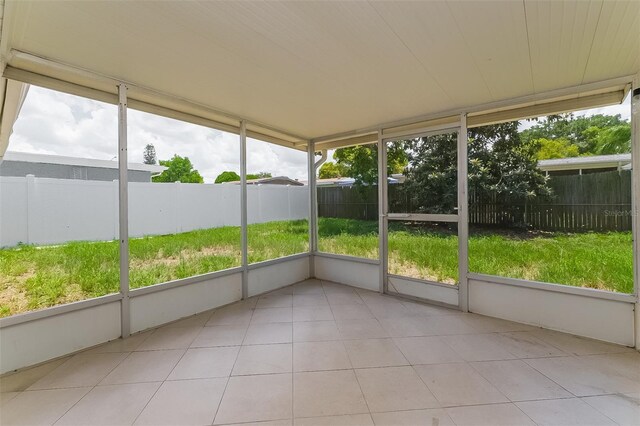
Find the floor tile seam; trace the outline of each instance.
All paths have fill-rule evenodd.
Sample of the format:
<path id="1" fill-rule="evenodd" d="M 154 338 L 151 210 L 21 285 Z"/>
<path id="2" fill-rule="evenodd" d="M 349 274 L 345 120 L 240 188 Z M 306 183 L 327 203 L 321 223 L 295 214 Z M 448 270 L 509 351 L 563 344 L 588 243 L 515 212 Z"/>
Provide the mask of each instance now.
<path id="1" fill-rule="evenodd" d="M 537 341 L 545 345 L 547 345 L 559 351 L 562 355 L 555 355 L 551 357 L 553 357 L 569 356 L 573 354 L 571 354 L 552 344 L 544 340 L 539 338 L 531 333 L 531 331 L 525 331 L 498 332 L 503 338 L 507 338 L 508 337 L 503 335 L 510 333 L 525 333 L 536 341 Z M 544 358 L 542 357 L 532 357 L 535 358 Z"/>
<path id="2" fill-rule="evenodd" d="M 134 352 L 128 352 L 127 356 L 126 356 L 104 375 L 96 384 L 92 386 L 86 393 L 67 410 L 52 423 L 53 424 L 57 423 L 68 413 L 77 405 L 83 400 L 100 385 L 100 383 L 130 356 Z M 63 363 L 58 368 L 65 364 Z M 50 374 L 56 370 L 54 369 Z M 81 387 L 76 387 L 79 388 Z"/>
<path id="3" fill-rule="evenodd" d="M 556 380 L 555 380 L 547 374 L 528 362 L 535 359 L 550 359 L 548 358 L 532 358 L 530 359 L 522 359 L 521 361 L 527 365 L 552 382 L 567 392 L 575 397 L 580 397 L 571 391 Z M 572 356 L 567 356 L 563 357 L 562 356 L 553 358 L 576 358 L 578 357 Z"/>
<path id="4" fill-rule="evenodd" d="M 239 357 L 240 351 L 242 347 L 242 343 L 238 348 L 233 364 L 231 367 L 229 374 L 226 378 L 225 385 L 219 401 L 216 408 L 213 418 L 210 424 L 211 425 L 215 424 L 215 420 L 219 412 L 221 405 L 226 393 L 230 380 L 232 376 L 231 375 L 234 369 L 236 364 Z M 245 331 L 245 335 L 243 337 L 243 343 L 245 337 L 248 330 L 248 326 Z M 252 314 L 253 316 L 253 309 Z"/>
<path id="5" fill-rule="evenodd" d="M 588 398 L 592 396 L 587 396 L 589 397 L 578 397 L 582 402 L 586 404 L 590 407 L 616 424 L 620 424 L 611 417 L 602 411 L 597 407 L 589 403 L 590 402 L 583 399 Z M 611 394 L 607 395 L 598 395 L 595 397 L 602 396 L 611 396 Z M 617 394 L 612 394 L 615 395 L 619 395 Z"/>
<path id="6" fill-rule="evenodd" d="M 352 370 L 360 391 L 363 399 L 367 408 L 369 415 L 371 416 L 372 411 L 368 401 L 364 392 L 357 373 L 355 368 Z"/>

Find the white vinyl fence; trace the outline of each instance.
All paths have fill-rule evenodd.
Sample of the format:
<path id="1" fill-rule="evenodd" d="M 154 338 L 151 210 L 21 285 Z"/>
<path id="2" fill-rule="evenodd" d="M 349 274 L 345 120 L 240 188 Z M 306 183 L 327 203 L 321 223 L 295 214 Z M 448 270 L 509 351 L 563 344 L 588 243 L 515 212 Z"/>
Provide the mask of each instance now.
<path id="1" fill-rule="evenodd" d="M 28 177 L 0 177 L 0 247 L 10 247 L 19 244 L 56 244 L 72 241 L 90 241 L 113 240 L 118 238 L 118 182 L 38 178 Z M 240 225 L 240 185 L 224 184 L 139 183 L 129 183 L 129 233 L 131 237 L 170 234 L 215 227 Z M 248 224 L 282 220 L 308 219 L 308 186 L 261 185 L 248 187 Z"/>

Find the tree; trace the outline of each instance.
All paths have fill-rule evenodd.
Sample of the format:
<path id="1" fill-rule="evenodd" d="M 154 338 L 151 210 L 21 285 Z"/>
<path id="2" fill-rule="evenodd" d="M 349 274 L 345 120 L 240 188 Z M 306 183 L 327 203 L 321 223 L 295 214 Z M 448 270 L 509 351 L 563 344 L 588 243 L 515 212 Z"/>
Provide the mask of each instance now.
<path id="1" fill-rule="evenodd" d="M 338 149 L 334 152 L 333 156 L 337 166 L 342 168 L 344 175 L 354 179 L 356 186 L 369 185 L 377 184 L 378 174 L 378 164 L 377 144 L 370 144 Z M 387 156 L 388 174 L 401 173 L 407 164 L 407 156 L 404 150 L 401 142 L 393 142 L 387 145 Z"/>
<path id="2" fill-rule="evenodd" d="M 144 149 L 143 158 L 143 162 L 144 164 L 153 165 L 157 164 L 157 158 L 155 148 L 153 144 L 147 144 Z"/>
<path id="3" fill-rule="evenodd" d="M 599 155 L 604 155 L 628 153 L 631 153 L 631 127 L 628 125 L 618 125 L 603 129 L 600 129 L 595 137 L 596 142 L 595 153 Z"/>
<path id="4" fill-rule="evenodd" d="M 247 174 L 247 180 L 254 180 L 267 178 L 271 178 L 272 176 L 272 174 L 268 172 L 259 172 L 255 174 Z"/>
<path id="5" fill-rule="evenodd" d="M 236 172 L 232 171 L 223 171 L 221 174 L 216 177 L 215 182 L 216 184 L 228 182 L 240 181 L 242 179 L 241 178 Z"/>
<path id="6" fill-rule="evenodd" d="M 535 145 L 539 139 L 546 139 L 550 140 L 565 139 L 577 147 L 580 155 L 596 155 L 608 153 L 617 153 L 630 152 L 630 138 L 631 130 L 629 121 L 622 119 L 620 115 L 610 115 L 598 114 L 590 116 L 576 116 L 572 113 L 552 115 L 540 120 L 537 124 L 522 132 L 521 136 L 524 143 L 531 143 Z"/>
<path id="7" fill-rule="evenodd" d="M 347 177 L 347 172 L 346 167 L 342 164 L 337 164 L 333 162 L 326 162 L 319 168 L 319 179 L 325 179 L 334 178 Z"/>
<path id="8" fill-rule="evenodd" d="M 198 171 L 194 169 L 192 164 L 188 157 L 181 157 L 176 154 L 169 160 L 161 160 L 159 165 L 167 167 L 161 174 L 152 178 L 153 182 L 172 182 L 193 183 L 203 183 L 204 181 L 202 177 Z"/>
<path id="9" fill-rule="evenodd" d="M 474 199 L 485 199 L 492 203 L 504 205 L 506 211 L 513 210 L 504 216 L 504 221 L 510 221 L 514 217 L 523 217 L 518 210 L 526 201 L 536 197 L 547 197 L 551 195 L 551 191 L 547 184 L 547 179 L 537 167 L 535 145 L 524 143 L 518 132 L 518 122 L 505 123 L 474 128 L 469 131 L 469 143 L 468 148 L 469 164 L 468 168 L 469 191 Z M 404 141 L 404 149 L 408 158 L 408 165 L 405 173 L 407 178 L 404 184 L 397 190 L 402 191 L 413 212 L 454 214 L 457 203 L 457 175 L 456 134 L 446 134 Z"/>
<path id="10" fill-rule="evenodd" d="M 577 145 L 572 143 L 564 137 L 556 139 L 550 139 L 542 138 L 535 140 L 535 144 L 537 144 L 537 151 L 536 158 L 539 160 L 556 159 L 560 158 L 577 157 L 579 154 L 579 149 Z"/>

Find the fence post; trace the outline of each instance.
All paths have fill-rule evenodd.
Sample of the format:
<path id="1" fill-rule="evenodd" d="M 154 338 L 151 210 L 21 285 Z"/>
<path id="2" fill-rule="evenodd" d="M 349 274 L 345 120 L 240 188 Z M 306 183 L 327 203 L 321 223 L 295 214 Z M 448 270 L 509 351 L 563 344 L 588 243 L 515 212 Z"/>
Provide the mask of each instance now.
<path id="1" fill-rule="evenodd" d="M 26 217 L 27 219 L 27 227 L 26 244 L 31 244 L 36 242 L 35 233 L 35 222 L 34 218 L 36 213 L 35 205 L 36 201 L 36 185 L 35 176 L 32 174 L 28 174 L 25 181 L 26 183 L 27 213 Z"/>
<path id="2" fill-rule="evenodd" d="M 180 212 L 181 202 L 180 198 L 181 194 L 181 182 L 177 180 L 174 184 L 174 189 L 173 193 L 174 197 L 174 212 L 175 216 L 174 217 L 175 233 L 177 234 L 181 232 L 181 218 Z"/>

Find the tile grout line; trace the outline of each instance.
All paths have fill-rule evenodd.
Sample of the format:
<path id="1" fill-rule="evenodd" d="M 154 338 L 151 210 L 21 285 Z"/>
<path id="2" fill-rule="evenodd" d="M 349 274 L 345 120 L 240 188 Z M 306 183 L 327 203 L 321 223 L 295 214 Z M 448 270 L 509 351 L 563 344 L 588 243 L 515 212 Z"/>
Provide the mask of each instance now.
<path id="1" fill-rule="evenodd" d="M 147 401 L 144 406 L 136 416 L 131 424 L 134 424 L 138 419 L 158 392 L 167 381 L 168 378 L 186 354 L 190 347 L 197 337 L 204 329 L 204 325 L 203 324 L 199 333 L 195 334 L 193 338 L 178 360 L 171 369 L 167 375 L 164 380 L 161 381 L 159 386 Z M 138 383 L 143 383 L 142 381 Z"/>
<path id="2" fill-rule="evenodd" d="M 128 352 L 127 356 L 126 356 L 110 370 L 94 385 L 77 401 L 51 424 L 55 424 L 58 422 L 70 411 L 85 398 L 90 393 L 97 387 L 102 380 L 103 380 L 123 362 L 130 356 L 132 352 Z M 56 370 L 66 363 L 66 361 L 48 374 L 43 377 L 43 378 L 51 374 Z M 72 357 L 67 361 L 67 362 L 74 358 Z M 76 388 L 82 388 L 81 387 Z M 63 389 L 65 388 L 60 388 Z"/>
<path id="3" fill-rule="evenodd" d="M 213 425 L 218 414 L 223 400 L 227 390 L 228 385 L 232 376 L 235 366 L 239 357 L 240 351 L 241 351 L 249 329 L 257 304 L 257 299 L 256 301 L 256 305 L 250 308 L 251 312 L 251 316 L 247 325 L 235 359 L 225 383 L 225 386 L 219 401 L 217 405 L 216 410 L 214 414 L 213 419 L 210 425 Z"/>

